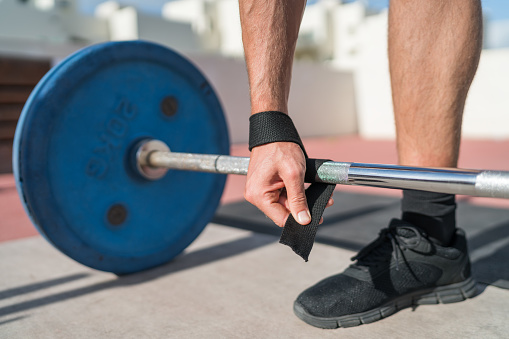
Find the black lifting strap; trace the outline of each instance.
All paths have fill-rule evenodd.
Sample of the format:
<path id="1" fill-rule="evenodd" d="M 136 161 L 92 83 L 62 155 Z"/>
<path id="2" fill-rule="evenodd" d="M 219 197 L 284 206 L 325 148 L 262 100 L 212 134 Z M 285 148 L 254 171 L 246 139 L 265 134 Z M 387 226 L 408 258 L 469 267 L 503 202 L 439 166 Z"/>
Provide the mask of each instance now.
<path id="1" fill-rule="evenodd" d="M 290 247 L 294 252 L 300 256 L 307 262 L 312 248 L 320 220 L 322 216 L 328 201 L 332 195 L 335 188 L 335 184 L 314 183 L 318 169 L 326 160 L 309 159 L 299 135 L 291 119 L 288 115 L 281 112 L 273 111 L 268 111 L 255 114 L 250 117 L 249 144 L 249 150 L 257 146 L 274 142 L 294 142 L 300 146 L 306 158 L 306 167 L 305 182 L 312 183 L 306 190 L 306 196 L 307 202 L 311 215 L 311 222 L 307 225 L 301 225 L 290 215 L 286 222 L 279 242 Z"/>

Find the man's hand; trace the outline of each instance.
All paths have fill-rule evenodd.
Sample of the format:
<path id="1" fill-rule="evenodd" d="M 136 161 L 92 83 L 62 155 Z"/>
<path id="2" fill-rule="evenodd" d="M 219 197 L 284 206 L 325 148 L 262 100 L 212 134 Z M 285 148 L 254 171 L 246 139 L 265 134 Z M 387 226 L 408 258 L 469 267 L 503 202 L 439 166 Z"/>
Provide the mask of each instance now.
<path id="1" fill-rule="evenodd" d="M 307 225 L 311 220 L 305 195 L 304 178 L 306 167 L 305 157 L 299 145 L 292 142 L 276 142 L 253 148 L 248 171 L 245 195 L 245 199 L 257 207 L 280 227 L 284 226 L 289 215 L 291 213 L 296 221 L 303 225 Z M 326 207 L 332 206 L 333 202 L 332 197 Z"/>
<path id="2" fill-rule="evenodd" d="M 306 200 L 304 187 L 305 163 L 305 158 L 300 146 L 292 142 L 276 142 L 253 148 L 248 171 L 245 195 L 245 199 L 257 207 L 279 226 L 283 227 L 290 213 L 292 213 L 296 221 L 303 225 L 308 224 L 311 220 Z"/>
<path id="3" fill-rule="evenodd" d="M 306 0 L 275 0 L 271 1 L 239 0 L 242 31 L 242 36 L 249 79 L 251 104 L 251 114 L 268 111 L 288 112 L 288 101 L 293 60 L 300 24 L 305 8 Z M 296 221 L 303 225 L 309 224 L 311 220 L 304 191 L 305 157 L 299 145 L 292 142 L 276 142 L 254 147 L 252 150 L 244 197 L 263 212 L 279 226 L 283 227 L 290 213 Z M 333 202 L 332 197 L 326 206 L 331 206 Z"/>

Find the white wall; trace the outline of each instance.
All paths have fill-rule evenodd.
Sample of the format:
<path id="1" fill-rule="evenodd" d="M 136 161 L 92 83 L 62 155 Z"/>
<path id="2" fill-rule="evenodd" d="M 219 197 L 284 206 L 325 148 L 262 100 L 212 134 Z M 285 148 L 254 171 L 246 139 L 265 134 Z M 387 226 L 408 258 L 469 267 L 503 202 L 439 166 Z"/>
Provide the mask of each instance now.
<path id="1" fill-rule="evenodd" d="M 199 68 L 212 85 L 221 102 L 229 128 L 230 138 L 230 142 L 234 143 L 247 142 L 248 138 L 248 121 L 250 110 L 249 89 L 245 64 L 241 60 L 217 56 L 195 55 L 188 56 L 194 64 Z"/>
<path id="2" fill-rule="evenodd" d="M 218 16 L 216 3 L 209 0 L 175 0 L 165 4 L 162 9 L 162 14 L 163 18 L 176 22 L 187 23 L 191 24 L 193 30 L 198 36 L 204 50 L 208 52 L 216 52 L 220 49 L 221 37 L 221 33 L 218 28 Z"/>
<path id="3" fill-rule="evenodd" d="M 164 4 L 162 11 L 163 17 L 169 20 L 191 23 L 194 31 L 201 39 L 201 44 L 205 52 L 220 54 L 227 57 L 236 57 L 238 58 L 243 56 L 243 49 L 238 0 L 175 0 Z"/>
<path id="4" fill-rule="evenodd" d="M 307 6 L 302 19 L 296 49 L 296 53 L 300 58 L 309 59 L 322 60 L 330 58 L 332 51 L 332 41 L 330 31 L 330 27 L 329 8 L 323 4 L 318 3 L 313 5 Z"/>
<path id="5" fill-rule="evenodd" d="M 200 38 L 193 30 L 191 23 L 171 21 L 166 20 L 161 17 L 150 16 L 140 13 L 133 7 L 122 7 L 110 1 L 108 6 L 102 6 L 103 11 L 97 17 L 85 16 L 75 12 L 73 7 L 57 8 L 43 10 L 38 10 L 30 4 L 23 4 L 16 0 L 0 0 L 0 42 L 0 53 L 17 54 L 19 47 L 27 46 L 33 44 L 37 50 L 39 45 L 50 54 L 56 54 L 58 58 L 62 57 L 58 51 L 62 49 L 69 50 L 69 46 L 79 46 L 111 40 L 146 39 L 168 45 L 182 52 L 192 52 L 197 53 L 203 50 Z M 36 55 L 39 53 L 28 48 L 24 51 L 20 50 L 19 54 L 27 53 Z M 54 48 L 55 52 L 50 51 Z"/>
<path id="6" fill-rule="evenodd" d="M 327 136 L 357 133 L 357 128 L 352 74 L 336 71 L 322 65 L 296 62 L 294 66 L 293 77 L 289 106 L 290 114 L 302 137 Z M 243 143 L 248 141 L 248 120 L 250 112 L 249 89 L 247 75 L 244 62 L 238 59 L 226 58 L 214 56 L 193 56 L 189 57 L 211 82 L 222 103 L 226 118 L 229 126 L 231 143 Z"/>
<path id="7" fill-rule="evenodd" d="M 473 82 L 467 99 L 464 116 L 463 131 L 463 136 L 471 138 L 509 138 L 509 49 L 494 49 L 492 50 L 483 50 L 478 70 Z"/>
<path id="8" fill-rule="evenodd" d="M 23 4 L 16 0 L 1 0 L 0 5 L 0 55 L 27 58 L 60 59 L 83 47 L 91 42 L 103 41 L 108 39 L 108 34 L 106 22 L 94 18 L 78 17 L 70 10 L 60 12 L 53 9 L 45 11 L 37 10 L 31 3 Z M 92 38 L 91 41 L 83 41 L 88 38 Z"/>
<path id="9" fill-rule="evenodd" d="M 319 64 L 302 62 L 296 62 L 293 69 L 292 84 L 289 102 L 290 113 L 302 137 L 327 136 L 354 134 L 358 132 L 357 123 L 357 117 L 354 89 L 353 76 L 351 72 L 344 72 L 335 70 L 327 66 Z"/>
<path id="10" fill-rule="evenodd" d="M 139 12 L 132 6 L 116 9 L 111 11 L 103 10 L 105 6 L 98 9 L 97 14 L 104 18 L 108 22 L 110 35 L 110 40 L 132 40 L 139 39 L 148 40 L 165 45 L 184 53 L 197 53 L 202 51 L 201 45 L 199 37 L 193 30 L 192 23 L 183 21 L 169 21 L 165 19 L 147 15 Z"/>
<path id="11" fill-rule="evenodd" d="M 334 7 L 332 11 L 332 24 L 333 30 L 332 34 L 333 42 L 333 64 L 340 69 L 351 70 L 357 66 L 359 57 L 359 38 L 360 28 L 364 21 L 365 15 L 365 6 L 360 2 L 354 2 Z"/>
<path id="12" fill-rule="evenodd" d="M 198 53 L 202 50 L 198 36 L 194 33 L 191 24 L 179 22 L 171 22 L 159 17 L 148 16 L 140 13 L 138 13 L 138 38 L 141 39 L 149 40 L 169 46 L 173 46 L 173 48 L 181 52 L 189 53 L 191 52 Z"/>
<path id="13" fill-rule="evenodd" d="M 243 116 L 249 112 L 247 78 L 241 57 L 243 53 L 237 0 L 184 0 L 175 2 L 174 13 L 168 16 L 176 16 L 191 4 L 210 15 L 206 21 L 204 12 L 197 16 L 189 15 L 177 23 L 139 13 L 134 8 L 117 6 L 100 17 L 88 17 L 75 14 L 73 7 L 38 11 L 32 6 L 22 4 L 16 0 L 0 0 L 0 55 L 17 55 L 59 59 L 88 44 L 113 39 L 146 39 L 162 43 L 186 54 L 192 54 L 218 90 L 230 122 L 233 142 L 247 141 L 247 120 Z M 315 56 L 327 59 L 330 52 L 333 59 L 328 63 L 340 69 L 335 71 L 323 65 L 296 62 L 290 99 L 291 113 L 303 136 L 317 136 L 358 132 L 365 138 L 394 138 L 395 133 L 387 58 L 387 13 L 366 16 L 361 3 L 339 6 L 333 1 L 326 0 L 312 6 L 304 18 L 300 47 L 315 48 Z M 465 138 L 509 138 L 509 50 L 483 50 L 480 67 L 467 100 L 463 129 Z M 197 31 L 209 29 L 215 41 L 206 47 Z M 236 59 L 200 56 L 216 43 L 216 52 Z M 305 38 L 314 35 L 315 41 L 306 46 Z M 335 18 L 333 26 L 324 22 Z"/>
<path id="14" fill-rule="evenodd" d="M 43 40 L 59 42 L 63 42 L 67 40 L 67 35 L 62 31 L 62 27 L 58 20 L 50 20 L 51 16 L 51 12 L 42 12 L 20 2 L 15 0 L 4 0 L 0 2 L 0 37 L 4 38 L 35 41 L 36 40 Z M 37 26 L 37 30 L 33 29 Z"/>
<path id="15" fill-rule="evenodd" d="M 367 17 L 361 27 L 360 38 L 360 51 L 358 63 L 355 73 L 355 89 L 358 112 L 359 130 L 362 137 L 374 139 L 378 138 L 391 139 L 395 138 L 395 131 L 391 93 L 387 49 L 387 14 L 381 14 L 371 17 Z M 463 137 L 489 139 L 509 138 L 509 49 L 482 50 L 480 64 L 466 102 L 463 126 Z"/>
<path id="16" fill-rule="evenodd" d="M 243 56 L 242 33 L 240 21 L 239 8 L 238 0 L 221 0 L 216 3 L 217 9 L 217 23 L 221 38 L 220 41 L 220 53 L 223 55 L 241 58 Z"/>
<path id="17" fill-rule="evenodd" d="M 359 48 L 357 65 L 354 72 L 355 84 L 355 94 L 357 106 L 359 129 L 360 135 L 366 138 L 393 138 L 395 134 L 394 120 L 393 115 L 389 72 L 387 50 L 387 15 L 382 15 L 373 16 L 367 17 L 359 29 Z"/>
<path id="18" fill-rule="evenodd" d="M 2 0 L 0 3 L 0 38 L 12 40 L 37 41 L 37 42 L 44 41 L 50 43 L 66 43 L 70 41 L 87 41 L 87 43 L 93 43 L 108 40 L 108 35 L 107 24 L 102 20 L 91 17 L 85 17 L 74 12 L 72 7 L 65 9 L 55 9 L 44 11 L 38 10 L 29 4 L 24 4 L 16 0 Z"/>

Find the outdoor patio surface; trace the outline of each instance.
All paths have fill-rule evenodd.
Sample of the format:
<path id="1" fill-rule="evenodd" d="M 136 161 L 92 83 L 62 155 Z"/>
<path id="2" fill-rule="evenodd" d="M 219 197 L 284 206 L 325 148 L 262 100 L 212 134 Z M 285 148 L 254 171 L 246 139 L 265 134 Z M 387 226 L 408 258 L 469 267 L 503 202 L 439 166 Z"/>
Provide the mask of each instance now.
<path id="1" fill-rule="evenodd" d="M 325 277 L 337 273 L 350 264 L 350 258 L 389 220 L 379 220 L 397 212 L 398 190 L 338 186 L 335 207 L 326 214 L 322 237 L 314 246 L 309 262 L 305 263 L 287 247 L 279 244 L 277 231 L 265 231 L 271 226 L 242 200 L 244 177 L 230 176 L 216 218 L 187 250 L 171 262 L 151 270 L 121 277 L 85 267 L 60 253 L 38 234 L 25 215 L 15 189 L 12 174 L 0 175 L 0 297 L 0 338 L 369 338 L 506 338 L 509 331 L 509 234 L 509 201 L 494 199 L 459 197 L 458 219 L 467 231 L 475 275 L 478 281 L 478 296 L 463 302 L 444 305 L 427 305 L 403 310 L 388 318 L 374 323 L 346 329 L 324 330 L 309 326 L 293 315 L 292 307 L 294 299 L 301 291 Z M 396 163 L 396 150 L 392 141 L 364 140 L 357 136 L 305 139 L 307 151 L 313 158 L 329 158 L 339 161 L 379 163 Z M 460 167 L 509 170 L 509 141 L 481 141 L 465 140 L 463 144 Z M 232 155 L 248 155 L 247 145 L 233 145 Z M 218 224 L 222 217 L 228 217 L 228 226 Z M 255 222 L 261 225 L 258 229 L 249 229 Z"/>

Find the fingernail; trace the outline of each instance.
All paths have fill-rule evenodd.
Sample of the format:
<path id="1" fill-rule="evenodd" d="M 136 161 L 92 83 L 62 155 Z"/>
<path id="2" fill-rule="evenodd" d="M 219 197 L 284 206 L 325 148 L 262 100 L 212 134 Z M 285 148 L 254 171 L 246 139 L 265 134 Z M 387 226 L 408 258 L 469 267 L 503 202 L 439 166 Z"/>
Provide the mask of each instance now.
<path id="1" fill-rule="evenodd" d="M 297 218 L 298 216 L 298 222 L 301 224 L 308 224 L 311 220 L 311 219 L 310 215 L 308 211 L 301 211 L 300 213 L 299 211 Z"/>

